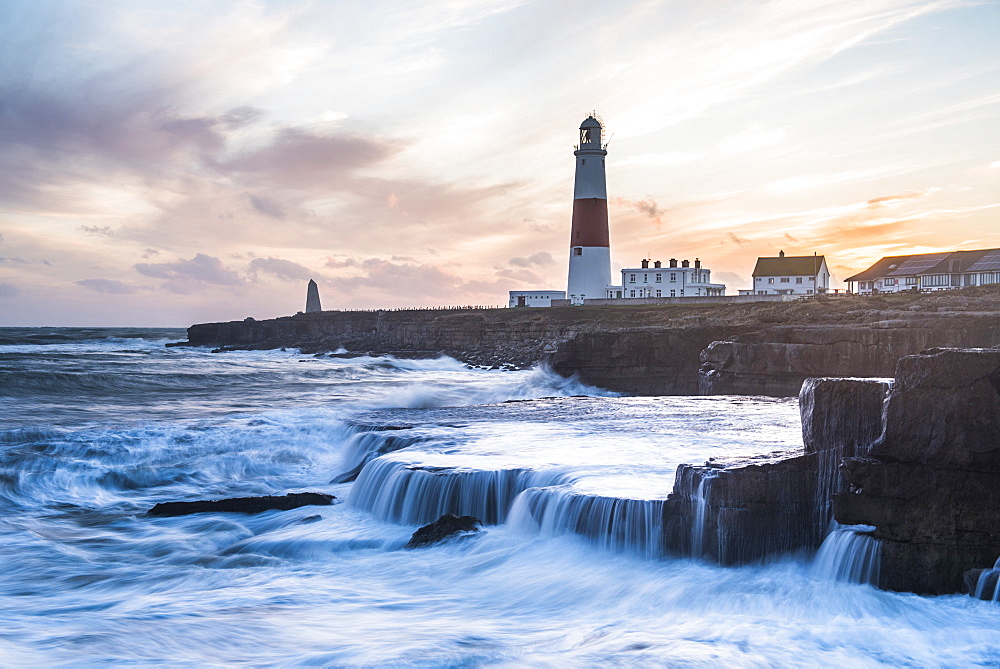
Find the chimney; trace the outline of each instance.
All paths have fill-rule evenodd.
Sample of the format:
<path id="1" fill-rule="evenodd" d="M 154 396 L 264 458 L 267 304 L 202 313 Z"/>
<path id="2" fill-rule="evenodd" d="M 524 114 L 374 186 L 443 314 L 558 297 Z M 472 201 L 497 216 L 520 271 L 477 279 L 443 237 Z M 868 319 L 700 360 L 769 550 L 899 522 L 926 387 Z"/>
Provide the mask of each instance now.
<path id="1" fill-rule="evenodd" d="M 677 265 L 677 260 L 673 258 L 669 260 L 669 267 L 671 268 L 675 268 L 679 265 Z"/>
<path id="2" fill-rule="evenodd" d="M 782 258 L 785 256 L 784 252 L 785 251 L 781 250 L 779 252 L 779 257 Z"/>
<path id="3" fill-rule="evenodd" d="M 695 269 L 701 269 L 701 264 L 700 259 L 696 258 L 694 262 L 694 265 Z"/>
<path id="4" fill-rule="evenodd" d="M 641 268 L 644 269 L 648 269 L 649 265 L 649 260 L 644 258 L 641 262 Z"/>
<path id="5" fill-rule="evenodd" d="M 654 262 L 654 268 L 661 268 L 661 261 L 658 260 Z"/>
<path id="6" fill-rule="evenodd" d="M 686 259 L 682 261 L 681 265 L 683 268 L 687 268 L 690 266 L 690 262 Z"/>

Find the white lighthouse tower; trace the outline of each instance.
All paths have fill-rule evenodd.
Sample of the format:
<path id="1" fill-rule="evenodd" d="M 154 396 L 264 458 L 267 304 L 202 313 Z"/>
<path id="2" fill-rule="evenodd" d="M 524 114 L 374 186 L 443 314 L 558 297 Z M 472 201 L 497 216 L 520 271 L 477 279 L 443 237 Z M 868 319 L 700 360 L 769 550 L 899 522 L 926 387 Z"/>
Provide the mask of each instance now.
<path id="1" fill-rule="evenodd" d="M 591 113 L 580 126 L 580 140 L 575 152 L 576 164 L 568 279 L 568 296 L 573 303 L 580 304 L 585 299 L 603 298 L 611 281 L 610 246 L 606 181 L 605 174 L 605 157 L 607 153 L 603 144 L 603 124 Z"/>

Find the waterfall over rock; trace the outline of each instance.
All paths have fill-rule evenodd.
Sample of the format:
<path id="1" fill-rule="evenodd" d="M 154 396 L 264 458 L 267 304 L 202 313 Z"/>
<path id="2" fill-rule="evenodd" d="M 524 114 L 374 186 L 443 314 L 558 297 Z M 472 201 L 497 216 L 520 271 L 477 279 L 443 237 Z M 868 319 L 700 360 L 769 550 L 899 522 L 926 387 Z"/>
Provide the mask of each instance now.
<path id="1" fill-rule="evenodd" d="M 569 485 L 526 489 L 516 498 L 507 521 L 507 525 L 523 532 L 537 532 L 547 536 L 571 533 L 586 537 L 605 549 L 652 558 L 663 557 L 662 520 L 664 500 L 629 499 L 589 494 L 575 491 Z"/>
<path id="2" fill-rule="evenodd" d="M 398 523 L 415 524 L 430 523 L 448 512 L 460 516 L 474 516 L 486 524 L 498 524 L 504 521 L 517 495 L 528 488 L 563 484 L 568 482 L 567 476 L 558 472 L 537 472 L 526 469 L 510 469 L 490 471 L 423 466 L 382 458 L 376 458 L 364 466 L 348 498 L 348 503 L 358 508 L 368 511 L 378 518 Z"/>
<path id="3" fill-rule="evenodd" d="M 814 560 L 814 571 L 819 577 L 838 581 L 879 585 L 881 554 L 881 545 L 878 539 L 872 537 L 871 533 L 875 528 L 871 526 L 858 525 L 854 526 L 837 526 L 827 535 Z"/>

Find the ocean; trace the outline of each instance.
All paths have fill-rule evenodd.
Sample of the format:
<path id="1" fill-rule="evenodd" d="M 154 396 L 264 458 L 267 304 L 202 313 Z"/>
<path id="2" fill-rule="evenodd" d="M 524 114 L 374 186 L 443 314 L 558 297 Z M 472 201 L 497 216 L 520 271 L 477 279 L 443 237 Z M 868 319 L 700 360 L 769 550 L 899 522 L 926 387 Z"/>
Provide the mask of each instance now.
<path id="1" fill-rule="evenodd" d="M 930 597 L 888 592 L 835 578 L 829 566 L 804 553 L 761 565 L 723 568 L 698 560 L 661 554 L 656 512 L 670 491 L 677 464 L 785 449 L 802 443 L 795 399 L 732 397 L 627 398 L 558 377 L 544 368 L 519 371 L 475 369 L 451 359 L 405 360 L 388 357 L 310 356 L 291 350 L 219 353 L 164 345 L 185 338 L 183 329 L 0 328 L 0 611 L 0 660 L 4 665 L 219 664 L 338 666 L 991 666 L 1000 664 L 1000 606 L 961 595 Z M 156 503 L 307 491 L 333 494 L 339 503 L 258 514 L 212 513 L 166 518 L 145 513 Z M 415 529 L 446 511 L 474 514 L 488 523 L 477 535 L 413 551 L 403 548 Z"/>

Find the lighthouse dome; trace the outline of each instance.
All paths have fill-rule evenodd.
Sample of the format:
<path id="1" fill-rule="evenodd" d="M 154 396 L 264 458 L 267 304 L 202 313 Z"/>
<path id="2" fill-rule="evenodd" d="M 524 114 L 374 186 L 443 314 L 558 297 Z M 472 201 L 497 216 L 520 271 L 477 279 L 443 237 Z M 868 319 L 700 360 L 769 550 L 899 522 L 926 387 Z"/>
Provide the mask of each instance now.
<path id="1" fill-rule="evenodd" d="M 589 116 L 581 123 L 580 129 L 598 128 L 602 128 L 602 124 L 593 116 Z"/>

